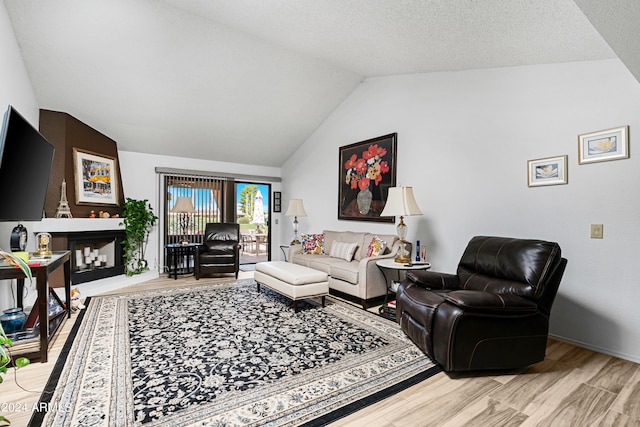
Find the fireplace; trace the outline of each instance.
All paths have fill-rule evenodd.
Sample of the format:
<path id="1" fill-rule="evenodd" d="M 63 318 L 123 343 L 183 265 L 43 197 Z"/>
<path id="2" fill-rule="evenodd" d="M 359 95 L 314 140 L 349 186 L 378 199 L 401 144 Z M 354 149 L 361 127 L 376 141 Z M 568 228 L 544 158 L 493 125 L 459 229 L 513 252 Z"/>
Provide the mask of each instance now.
<path id="1" fill-rule="evenodd" d="M 45 218 L 40 221 L 26 225 L 35 234 L 42 232 L 50 233 L 52 237 L 52 249 L 56 251 L 69 250 L 71 257 L 71 282 L 75 285 L 109 277 L 123 275 L 125 271 L 122 243 L 125 238 L 124 226 L 121 218 Z M 59 277 L 50 277 L 50 287 L 60 287 L 64 285 L 64 278 L 61 273 Z"/>
<path id="2" fill-rule="evenodd" d="M 121 230 L 106 230 L 101 231 L 71 232 L 67 233 L 68 247 L 71 253 L 71 279 L 72 285 L 124 274 L 124 267 L 122 243 L 126 234 Z"/>

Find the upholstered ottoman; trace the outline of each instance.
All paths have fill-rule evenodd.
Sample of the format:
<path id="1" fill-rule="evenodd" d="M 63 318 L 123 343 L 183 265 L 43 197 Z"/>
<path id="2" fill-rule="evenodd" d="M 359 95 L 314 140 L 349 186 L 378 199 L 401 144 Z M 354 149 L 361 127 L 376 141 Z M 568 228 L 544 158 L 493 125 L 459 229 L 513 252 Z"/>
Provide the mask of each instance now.
<path id="1" fill-rule="evenodd" d="M 325 304 L 325 296 L 329 294 L 328 277 L 326 273 L 296 264 L 282 261 L 265 262 L 257 263 L 255 268 L 254 279 L 260 292 L 260 285 L 264 285 L 272 290 L 293 300 L 293 306 L 294 312 L 297 311 L 297 301 L 302 299 L 321 296 L 323 308 Z"/>

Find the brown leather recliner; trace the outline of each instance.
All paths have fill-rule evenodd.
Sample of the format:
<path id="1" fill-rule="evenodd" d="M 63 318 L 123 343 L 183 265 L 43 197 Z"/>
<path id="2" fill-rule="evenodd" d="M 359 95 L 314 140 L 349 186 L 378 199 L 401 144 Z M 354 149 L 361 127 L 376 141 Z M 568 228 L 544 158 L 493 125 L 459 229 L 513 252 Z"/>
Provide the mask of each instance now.
<path id="1" fill-rule="evenodd" d="M 196 247 L 194 264 L 196 280 L 205 275 L 225 273 L 235 273 L 235 277 L 238 278 L 239 267 L 240 237 L 239 224 L 235 223 L 206 223 L 203 245 Z"/>
<path id="2" fill-rule="evenodd" d="M 445 371 L 462 371 L 499 369 L 503 370 L 520 369 L 544 360 L 548 334 L 549 314 L 567 262 L 561 255 L 561 249 L 557 243 L 544 241 L 497 237 L 476 236 L 471 239 L 460 261 L 455 275 L 428 271 L 410 271 L 398 289 L 396 299 L 396 318 L 402 329 L 431 359 L 442 366 Z"/>

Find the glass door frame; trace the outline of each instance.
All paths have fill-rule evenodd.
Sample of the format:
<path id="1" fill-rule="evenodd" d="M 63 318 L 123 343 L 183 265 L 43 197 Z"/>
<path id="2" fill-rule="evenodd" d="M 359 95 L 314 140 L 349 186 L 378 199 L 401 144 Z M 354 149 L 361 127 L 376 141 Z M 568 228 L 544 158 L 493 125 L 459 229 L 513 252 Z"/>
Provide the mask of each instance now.
<path id="1" fill-rule="evenodd" d="M 245 181 L 235 181 L 235 221 L 240 224 L 241 236 L 241 264 L 253 264 L 264 261 L 270 261 L 272 257 L 272 251 L 271 247 L 272 237 L 272 184 L 267 182 Z M 255 200 L 262 197 L 262 218 L 258 209 L 256 210 Z M 266 248 L 266 254 L 261 255 L 260 251 L 263 244 Z"/>

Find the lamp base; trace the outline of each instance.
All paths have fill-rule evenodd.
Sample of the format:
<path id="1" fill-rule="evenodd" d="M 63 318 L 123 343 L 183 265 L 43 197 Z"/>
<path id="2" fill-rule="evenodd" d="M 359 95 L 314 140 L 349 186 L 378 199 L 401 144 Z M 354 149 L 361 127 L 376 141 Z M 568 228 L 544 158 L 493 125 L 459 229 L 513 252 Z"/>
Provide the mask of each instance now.
<path id="1" fill-rule="evenodd" d="M 407 264 L 411 262 L 411 259 L 407 256 L 402 254 L 398 254 L 394 260 L 394 262 L 403 264 Z"/>
<path id="2" fill-rule="evenodd" d="M 411 263 L 410 253 L 407 251 L 406 246 L 407 242 L 405 241 L 403 237 L 401 237 L 399 241 L 399 247 L 396 256 L 397 257 L 393 260 L 397 263 L 399 263 L 406 264 Z M 400 230 L 400 226 L 398 226 L 399 231 Z"/>

